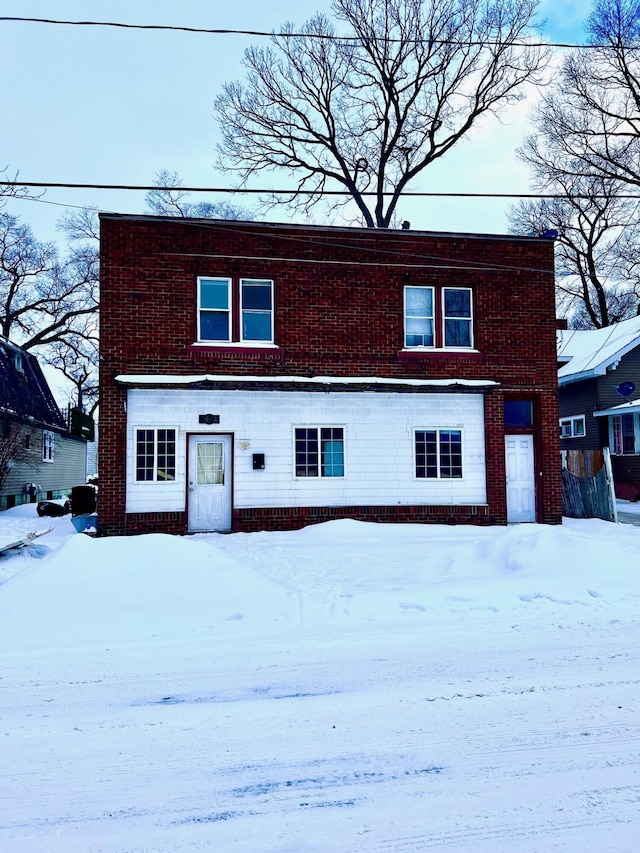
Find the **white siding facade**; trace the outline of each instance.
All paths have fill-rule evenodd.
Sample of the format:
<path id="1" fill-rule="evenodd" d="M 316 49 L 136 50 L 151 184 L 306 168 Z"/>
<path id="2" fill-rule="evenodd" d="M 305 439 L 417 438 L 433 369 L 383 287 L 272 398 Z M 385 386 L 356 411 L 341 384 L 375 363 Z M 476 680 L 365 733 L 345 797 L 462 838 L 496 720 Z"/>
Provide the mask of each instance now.
<path id="1" fill-rule="evenodd" d="M 303 391 L 129 389 L 127 399 L 127 512 L 183 512 L 186 502 L 187 434 L 229 434 L 233 436 L 233 507 L 242 509 L 317 506 L 486 505 L 486 478 L 483 395 L 474 393 L 315 392 Z M 296 478 L 294 460 L 294 427 L 332 426 L 344 428 L 345 477 L 316 477 Z M 417 479 L 415 471 L 414 430 L 432 428 L 462 430 L 463 477 L 453 479 Z M 177 465 L 175 482 L 135 482 L 135 434 L 139 428 L 175 428 L 177 432 Z M 198 423 L 199 415 L 208 413 L 219 415 L 220 422 L 209 427 Z M 265 470 L 252 470 L 253 453 L 265 453 Z"/>

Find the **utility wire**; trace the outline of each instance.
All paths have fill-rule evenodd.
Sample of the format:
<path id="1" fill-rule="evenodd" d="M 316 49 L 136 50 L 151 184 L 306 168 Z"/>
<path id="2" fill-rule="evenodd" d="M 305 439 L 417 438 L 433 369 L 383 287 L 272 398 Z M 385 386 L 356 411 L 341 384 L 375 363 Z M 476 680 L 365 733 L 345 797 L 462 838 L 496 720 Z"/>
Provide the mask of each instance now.
<path id="1" fill-rule="evenodd" d="M 283 195 L 298 196 L 302 195 L 317 196 L 352 196 L 349 190 L 314 190 L 254 188 L 205 187 L 81 183 L 21 181 L 0 181 L 0 186 L 48 189 L 87 189 L 94 190 L 179 192 L 190 193 Z M 567 197 L 565 193 L 503 193 L 435 192 L 403 192 L 402 197 L 504 199 L 562 199 Z M 608 194 L 592 193 L 571 193 L 571 198 L 584 199 L 608 198 Z M 358 194 L 366 197 L 389 196 L 394 194 L 393 190 L 379 192 L 366 190 Z M 640 193 L 619 195 L 619 199 L 640 199 Z"/>
<path id="2" fill-rule="evenodd" d="M 328 41 L 358 42 L 362 40 L 360 36 L 347 36 L 310 32 L 281 32 L 253 30 L 206 28 L 172 25 L 148 24 L 136 24 L 108 21 L 61 20 L 57 19 L 1 16 L 0 22 L 38 23 L 52 25 L 117 28 L 123 29 L 169 31 L 218 35 L 243 35 L 256 37 L 299 38 L 312 38 Z M 503 45 L 505 42 L 491 41 L 475 41 L 417 38 L 388 38 L 380 37 L 380 41 L 391 43 L 428 43 L 442 45 L 479 46 L 492 46 Z M 569 49 L 592 49 L 605 48 L 610 45 L 539 42 L 531 42 L 523 40 L 512 41 L 513 46 L 534 47 L 549 47 Z"/>

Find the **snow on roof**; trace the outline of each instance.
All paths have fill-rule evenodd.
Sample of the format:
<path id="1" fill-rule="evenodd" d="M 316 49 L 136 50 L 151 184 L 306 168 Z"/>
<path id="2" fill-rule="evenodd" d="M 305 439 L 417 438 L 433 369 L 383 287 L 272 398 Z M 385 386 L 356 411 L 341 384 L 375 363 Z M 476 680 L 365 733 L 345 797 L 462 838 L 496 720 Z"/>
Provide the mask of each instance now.
<path id="1" fill-rule="evenodd" d="M 604 375 L 608 370 L 616 367 L 622 356 L 640 344 L 640 315 L 605 328 L 590 330 L 558 330 L 558 361 L 565 362 L 558 370 L 559 384 L 563 385 L 595 376 Z"/>
<path id="2" fill-rule="evenodd" d="M 182 385 L 208 382 L 289 384 L 289 383 L 338 385 L 351 384 L 364 385 L 375 384 L 409 386 L 435 386 L 439 387 L 454 386 L 481 387 L 496 386 L 500 383 L 490 380 L 448 379 L 404 379 L 379 377 L 293 376 L 260 376 L 200 374 L 186 375 L 162 375 L 120 374 L 115 377 L 115 381 L 127 385 Z"/>
<path id="3" fill-rule="evenodd" d="M 594 417 L 599 417 L 611 415 L 620 415 L 640 411 L 640 400 L 629 401 L 614 407 L 604 410 L 592 412 Z"/>

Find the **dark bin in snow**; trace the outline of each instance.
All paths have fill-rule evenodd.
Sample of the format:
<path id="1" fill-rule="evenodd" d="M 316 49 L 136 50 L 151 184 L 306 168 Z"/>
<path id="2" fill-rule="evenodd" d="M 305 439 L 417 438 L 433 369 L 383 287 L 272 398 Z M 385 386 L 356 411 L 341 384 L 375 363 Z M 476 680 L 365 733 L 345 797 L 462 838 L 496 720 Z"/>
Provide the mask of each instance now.
<path id="1" fill-rule="evenodd" d="M 95 489 L 91 486 L 84 485 L 71 488 L 71 506 L 72 516 L 75 516 L 94 513 L 96 510 L 96 494 Z"/>

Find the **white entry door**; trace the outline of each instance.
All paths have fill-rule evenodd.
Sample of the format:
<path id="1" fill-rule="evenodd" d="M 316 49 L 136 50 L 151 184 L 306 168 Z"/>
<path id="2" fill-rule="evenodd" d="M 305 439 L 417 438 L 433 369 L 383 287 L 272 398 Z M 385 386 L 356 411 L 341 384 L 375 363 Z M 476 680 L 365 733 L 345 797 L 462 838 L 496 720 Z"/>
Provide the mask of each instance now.
<path id="1" fill-rule="evenodd" d="M 226 531 L 231 529 L 231 486 L 232 480 L 231 435 L 214 436 L 189 436 L 188 523 L 188 531 L 193 532 Z"/>
<path id="2" fill-rule="evenodd" d="M 505 439 L 507 494 L 507 519 L 508 523 L 517 522 L 536 522 L 534 458 L 533 435 L 506 435 Z"/>

